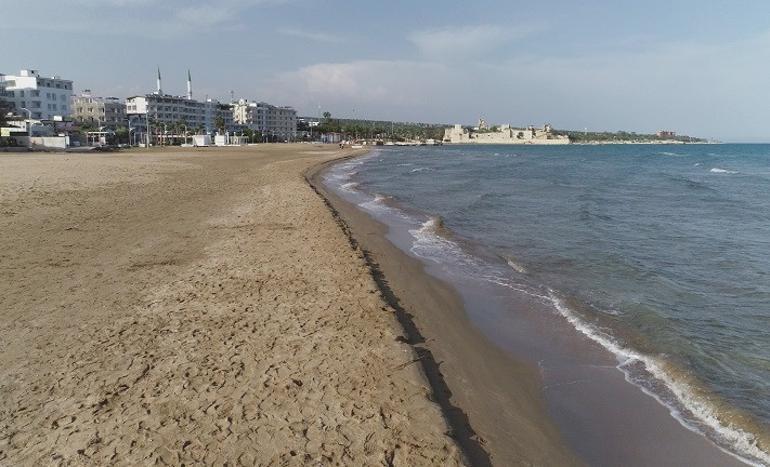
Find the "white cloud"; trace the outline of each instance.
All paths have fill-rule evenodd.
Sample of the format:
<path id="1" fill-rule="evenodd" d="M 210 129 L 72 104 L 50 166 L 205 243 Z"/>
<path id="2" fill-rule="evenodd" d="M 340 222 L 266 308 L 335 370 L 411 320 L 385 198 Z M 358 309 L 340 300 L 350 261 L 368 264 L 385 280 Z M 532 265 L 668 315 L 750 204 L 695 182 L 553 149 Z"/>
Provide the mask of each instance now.
<path id="1" fill-rule="evenodd" d="M 521 54 L 505 61 L 492 64 L 473 61 L 400 60 L 386 61 L 363 60 L 340 63 L 321 63 L 280 74 L 264 85 L 265 98 L 292 104 L 313 113 L 319 104 L 338 115 L 350 115 L 355 108 L 358 115 L 432 121 L 470 123 L 482 115 L 492 122 L 522 125 L 549 122 L 560 128 L 580 128 L 645 131 L 669 128 L 698 136 L 744 139 L 770 138 L 766 125 L 770 118 L 770 98 L 761 92 L 770 74 L 770 34 L 761 34 L 730 43 L 680 43 L 658 44 L 634 52 L 596 53 L 568 56 Z"/>
<path id="2" fill-rule="evenodd" d="M 540 28 L 532 25 L 522 26 L 488 25 L 474 25 L 455 27 L 449 27 L 413 32 L 408 38 L 422 53 L 437 60 L 456 57 L 465 57 L 472 54 L 483 54 L 486 49 L 507 46 L 516 47 L 512 42 L 537 32 Z"/>
<path id="3" fill-rule="evenodd" d="M 223 5 L 219 6 L 215 6 L 202 4 L 187 7 L 183 7 L 176 12 L 175 17 L 183 26 L 202 27 L 208 27 L 224 23 L 231 20 L 236 16 L 236 12 L 232 7 Z"/>
<path id="4" fill-rule="evenodd" d="M 341 38 L 324 32 L 317 32 L 296 28 L 283 28 L 278 30 L 279 33 L 283 35 L 304 39 L 315 42 L 336 43 L 341 42 Z"/>
<path id="5" fill-rule="evenodd" d="M 297 70 L 279 74 L 265 84 L 263 91 L 265 97 L 280 102 L 289 102 L 301 109 L 314 112 L 318 104 L 338 115 L 352 115 L 354 108 L 366 116 L 391 115 L 400 110 L 404 115 L 431 108 L 429 101 L 436 94 L 437 88 L 452 79 L 446 66 L 438 63 L 425 63 L 409 61 L 363 60 L 344 63 L 324 63 L 303 67 Z"/>
<path id="6" fill-rule="evenodd" d="M 173 38 L 194 33 L 210 31 L 213 27 L 228 24 L 229 30 L 244 27 L 240 20 L 241 16 L 248 10 L 256 7 L 288 3 L 295 0 L 222 0 L 216 1 L 194 0 L 35 0 L 35 21 L 31 23 L 10 23 L 6 26 L 12 29 L 113 35 L 123 35 L 158 38 Z M 9 17 L 29 15 L 31 4 L 24 2 L 17 2 L 3 8 Z"/>

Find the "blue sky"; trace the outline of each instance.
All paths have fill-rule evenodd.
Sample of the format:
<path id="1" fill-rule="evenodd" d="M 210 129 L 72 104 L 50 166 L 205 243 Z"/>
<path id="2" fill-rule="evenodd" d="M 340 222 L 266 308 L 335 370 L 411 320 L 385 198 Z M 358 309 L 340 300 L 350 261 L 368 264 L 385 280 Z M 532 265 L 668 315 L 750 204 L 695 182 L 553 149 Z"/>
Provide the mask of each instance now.
<path id="1" fill-rule="evenodd" d="M 318 114 L 319 106 L 335 115 L 399 120 L 472 123 L 481 115 L 491 122 L 521 125 L 549 122 L 558 128 L 647 131 L 663 129 L 726 140 L 770 141 L 770 1 L 551 1 L 547 2 L 469 1 L 223 0 L 212 2 L 197 0 L 0 0 L 0 45 L 0 72 L 11 73 L 27 67 L 73 79 L 77 90 L 89 88 L 98 94 L 122 97 L 154 90 L 155 67 L 161 65 L 165 92 L 184 94 L 187 67 L 192 70 L 195 95 L 228 100 L 231 95 L 297 107 L 301 114 Z"/>

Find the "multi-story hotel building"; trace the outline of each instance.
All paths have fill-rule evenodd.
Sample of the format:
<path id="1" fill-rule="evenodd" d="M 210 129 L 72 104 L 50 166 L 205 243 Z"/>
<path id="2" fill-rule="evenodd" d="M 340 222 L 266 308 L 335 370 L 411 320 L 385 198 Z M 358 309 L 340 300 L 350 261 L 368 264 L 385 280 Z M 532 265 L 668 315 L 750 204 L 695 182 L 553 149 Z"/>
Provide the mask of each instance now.
<path id="1" fill-rule="evenodd" d="M 292 138 L 296 136 L 297 132 L 297 111 L 290 107 L 280 107 L 271 105 L 264 102 L 249 102 L 246 100 L 242 99 L 232 105 L 234 122 L 256 131 L 285 138 Z"/>
<path id="2" fill-rule="evenodd" d="M 126 119 L 126 104 L 122 102 L 116 97 L 95 97 L 91 95 L 90 90 L 85 90 L 81 95 L 72 97 L 72 102 L 71 107 L 73 120 L 92 123 L 102 126 L 110 126 L 114 127 L 125 123 Z"/>
<path id="3" fill-rule="evenodd" d="M 19 75 L 8 75 L 0 74 L 0 86 L 3 90 L 3 99 L 8 102 L 11 110 L 17 115 L 38 120 L 62 120 L 71 114 L 70 99 L 73 88 L 73 82 L 56 76 L 50 78 L 41 76 L 37 70 L 21 70 Z"/>
<path id="4" fill-rule="evenodd" d="M 226 129 L 233 126 L 233 116 L 230 106 L 213 100 L 197 101 L 192 98 L 192 87 L 190 74 L 188 70 L 187 96 L 176 96 L 164 94 L 162 90 L 160 70 L 158 72 L 157 89 L 155 93 L 138 96 L 133 96 L 126 99 L 126 112 L 132 127 L 143 127 L 149 122 L 152 127 L 153 122 L 160 126 L 183 125 L 187 127 L 189 131 L 211 133 L 218 130 L 217 123 L 221 119 Z"/>

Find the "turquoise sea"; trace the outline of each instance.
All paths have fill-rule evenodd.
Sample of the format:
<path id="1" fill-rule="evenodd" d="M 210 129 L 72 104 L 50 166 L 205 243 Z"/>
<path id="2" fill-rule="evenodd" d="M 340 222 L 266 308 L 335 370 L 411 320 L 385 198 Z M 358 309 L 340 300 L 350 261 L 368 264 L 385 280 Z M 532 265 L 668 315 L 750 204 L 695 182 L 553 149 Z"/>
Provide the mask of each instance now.
<path id="1" fill-rule="evenodd" d="M 770 464 L 766 445 L 770 422 L 770 145 L 618 145 L 550 147 L 525 146 L 456 146 L 376 149 L 367 156 L 334 166 L 326 180 L 371 213 L 400 220 L 402 239 L 412 254 L 460 276 L 518 291 L 546 304 L 579 332 L 614 354 L 627 379 L 669 407 L 671 413 L 689 428 L 705 434 L 722 448 L 756 464 Z"/>

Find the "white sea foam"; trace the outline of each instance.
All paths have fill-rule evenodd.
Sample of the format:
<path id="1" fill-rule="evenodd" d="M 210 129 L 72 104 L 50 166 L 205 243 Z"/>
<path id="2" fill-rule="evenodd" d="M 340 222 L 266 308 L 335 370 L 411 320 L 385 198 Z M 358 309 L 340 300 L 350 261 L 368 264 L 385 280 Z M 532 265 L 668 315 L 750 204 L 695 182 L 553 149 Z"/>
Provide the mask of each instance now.
<path id="1" fill-rule="evenodd" d="M 354 189 L 360 184 L 357 182 L 348 182 L 340 185 L 340 188 L 345 191 L 349 192 L 353 192 L 357 191 Z"/>
<path id="2" fill-rule="evenodd" d="M 372 199 L 359 203 L 358 206 L 376 215 L 381 214 L 395 215 L 404 219 L 408 217 L 400 210 L 390 206 L 385 202 L 390 199 L 390 197 L 375 193 Z"/>
<path id="3" fill-rule="evenodd" d="M 464 262 L 463 259 L 467 256 L 456 243 L 441 236 L 438 232 L 442 225 L 441 219 L 437 217 L 431 217 L 417 229 L 412 229 L 408 232 L 413 236 L 415 240 L 410 250 L 414 254 L 421 258 L 430 260 L 437 263 L 442 263 L 451 258 L 457 261 Z"/>
<path id="4" fill-rule="evenodd" d="M 410 173 L 414 173 L 426 171 L 432 171 L 433 169 L 426 167 L 420 167 L 410 170 Z"/>
<path id="5" fill-rule="evenodd" d="M 737 174 L 738 172 L 736 171 L 728 170 L 720 168 L 711 168 L 710 171 L 711 173 L 726 174 Z"/>
<path id="6" fill-rule="evenodd" d="M 525 268 L 511 259 L 510 258 L 506 258 L 506 262 L 513 270 L 522 274 L 524 274 L 527 272 Z"/>
<path id="7" fill-rule="evenodd" d="M 615 355 L 619 362 L 617 368 L 623 371 L 628 382 L 633 384 L 668 408 L 671 415 L 685 427 L 703 435 L 711 435 L 712 442 L 723 451 L 750 465 L 761 466 L 770 464 L 770 454 L 761 449 L 755 436 L 735 426 L 723 424 L 711 403 L 700 397 L 687 382 L 679 380 L 666 371 L 663 363 L 653 356 L 645 355 L 621 345 L 609 335 L 581 318 L 549 289 L 549 298 L 556 310 L 577 330 Z M 634 379 L 631 369 L 640 364 L 646 372 L 670 391 L 675 398 L 675 401 L 666 400 Z M 682 409 L 686 410 L 695 420 L 683 416 Z"/>

